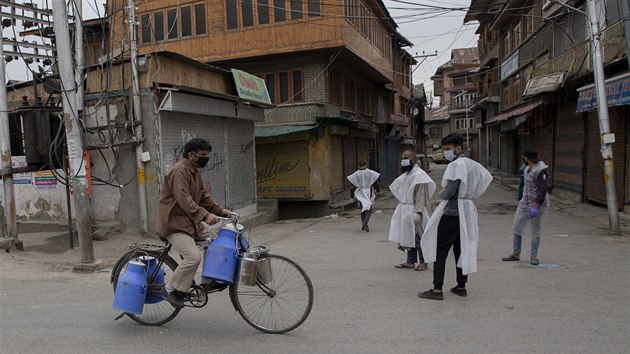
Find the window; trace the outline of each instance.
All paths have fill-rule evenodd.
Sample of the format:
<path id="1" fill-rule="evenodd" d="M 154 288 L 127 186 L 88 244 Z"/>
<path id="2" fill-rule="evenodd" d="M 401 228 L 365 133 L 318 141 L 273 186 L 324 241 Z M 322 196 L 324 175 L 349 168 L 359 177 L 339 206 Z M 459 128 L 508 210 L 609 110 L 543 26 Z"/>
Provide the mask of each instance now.
<path id="1" fill-rule="evenodd" d="M 226 0 L 226 24 L 227 30 L 229 30 L 238 29 L 237 6 L 237 2 L 233 0 Z"/>
<path id="2" fill-rule="evenodd" d="M 504 39 L 503 40 L 503 53 L 504 57 L 508 57 L 507 56 L 511 51 L 511 46 L 510 48 L 511 41 L 510 34 L 511 33 L 507 32 Z"/>
<path id="3" fill-rule="evenodd" d="M 269 74 L 265 75 L 265 81 L 267 85 L 267 87 L 271 102 L 274 103 L 276 102 L 275 87 L 275 74 Z"/>
<path id="4" fill-rule="evenodd" d="M 254 25 L 253 6 L 253 1 L 251 0 L 241 0 L 241 7 L 242 23 L 242 27 L 251 27 Z"/>
<path id="5" fill-rule="evenodd" d="M 520 46 L 521 42 L 522 32 L 522 28 L 521 23 L 518 23 L 514 28 L 513 32 L 512 30 L 513 36 L 512 35 L 513 41 L 512 49 L 513 48 L 515 49 Z"/>
<path id="6" fill-rule="evenodd" d="M 457 118 L 455 121 L 455 128 L 456 130 L 465 129 L 469 129 L 473 128 L 474 121 L 473 123 L 474 118 L 470 117 L 466 118 L 466 117 L 462 118 Z"/>
<path id="7" fill-rule="evenodd" d="M 195 21 L 196 35 L 206 34 L 206 21 L 205 4 L 198 4 L 196 5 L 195 6 Z"/>
<path id="8" fill-rule="evenodd" d="M 294 20 L 302 19 L 303 17 L 302 0 L 290 0 L 291 4 L 291 19 Z"/>
<path id="9" fill-rule="evenodd" d="M 280 72 L 279 75 L 280 103 L 288 102 L 289 98 L 289 90 L 288 73 L 286 72 Z"/>
<path id="10" fill-rule="evenodd" d="M 277 22 L 281 22 L 286 21 L 286 7 L 285 0 L 274 0 L 274 21 Z"/>
<path id="11" fill-rule="evenodd" d="M 293 70 L 286 70 L 277 72 L 260 74 L 257 76 L 264 78 L 267 87 L 271 102 L 276 104 L 280 104 L 290 102 L 298 102 L 303 101 L 303 69 L 295 69 Z"/>
<path id="12" fill-rule="evenodd" d="M 321 8 L 320 1 L 318 0 L 308 0 L 308 16 L 310 17 L 321 16 Z"/>
<path id="13" fill-rule="evenodd" d="M 505 108 L 510 106 L 509 86 L 506 82 L 503 86 L 501 94 L 502 108 Z"/>
<path id="14" fill-rule="evenodd" d="M 345 108 L 352 109 L 354 110 L 355 106 L 354 95 L 354 84 L 352 80 L 347 78 L 344 78 L 343 91 L 343 105 Z"/>
<path id="15" fill-rule="evenodd" d="M 175 39 L 179 37 L 177 15 L 177 9 L 170 9 L 167 11 L 168 29 L 168 39 Z"/>
<path id="16" fill-rule="evenodd" d="M 148 14 L 141 15 L 142 40 L 142 43 L 150 43 L 152 35 L 151 34 L 151 26 L 150 15 Z"/>
<path id="17" fill-rule="evenodd" d="M 442 128 L 440 127 L 432 127 L 430 128 L 429 129 L 429 139 L 441 139 L 442 137 Z"/>
<path id="18" fill-rule="evenodd" d="M 297 90 L 294 89 L 294 96 L 293 100 L 296 101 L 302 101 L 302 79 L 302 71 L 293 71 L 293 88 L 299 88 L 301 89 Z"/>
<path id="19" fill-rule="evenodd" d="M 466 82 L 466 78 L 464 77 L 455 77 L 457 78 L 453 78 L 453 86 L 455 87 L 460 86 L 464 86 Z"/>
<path id="20" fill-rule="evenodd" d="M 517 80 L 515 79 L 512 84 L 512 104 L 516 104 L 520 99 L 520 80 Z"/>
<path id="21" fill-rule="evenodd" d="M 336 104 L 341 105 L 341 87 L 340 74 L 334 70 L 329 70 L 329 96 L 330 102 Z"/>
<path id="22" fill-rule="evenodd" d="M 181 33 L 182 37 L 188 37 L 192 35 L 191 18 L 191 8 L 188 6 L 181 8 Z"/>
<path id="23" fill-rule="evenodd" d="M 269 24 L 270 22 L 269 0 L 259 0 L 257 1 L 258 5 L 258 24 L 260 25 L 265 24 Z"/>
<path id="24" fill-rule="evenodd" d="M 155 12 L 154 15 L 155 36 L 155 40 L 158 41 L 162 41 L 164 38 L 164 16 L 163 12 L 159 11 L 161 12 Z"/>

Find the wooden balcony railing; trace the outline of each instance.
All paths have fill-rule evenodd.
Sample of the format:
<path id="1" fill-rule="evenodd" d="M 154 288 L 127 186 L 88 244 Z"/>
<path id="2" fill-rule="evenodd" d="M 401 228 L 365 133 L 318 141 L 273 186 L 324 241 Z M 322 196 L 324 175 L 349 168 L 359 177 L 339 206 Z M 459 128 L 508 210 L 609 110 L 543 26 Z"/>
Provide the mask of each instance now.
<path id="1" fill-rule="evenodd" d="M 590 55 L 591 49 L 589 39 L 579 43 L 552 59 L 536 67 L 532 73 L 532 77 L 542 76 L 561 71 L 566 71 L 568 76 L 582 76 L 592 71 L 592 60 Z M 604 65 L 617 58 L 621 57 L 624 53 L 628 56 L 624 33 L 623 21 L 620 21 L 602 31 L 602 38 L 601 42 L 603 59 Z"/>

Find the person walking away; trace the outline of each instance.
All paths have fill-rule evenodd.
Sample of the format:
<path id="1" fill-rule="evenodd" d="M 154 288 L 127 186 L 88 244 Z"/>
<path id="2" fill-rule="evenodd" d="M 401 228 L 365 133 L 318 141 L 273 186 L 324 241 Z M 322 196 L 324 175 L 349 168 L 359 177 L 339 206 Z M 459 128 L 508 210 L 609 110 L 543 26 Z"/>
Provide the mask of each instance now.
<path id="1" fill-rule="evenodd" d="M 402 153 L 401 166 L 401 174 L 390 186 L 390 190 L 399 202 L 395 210 L 390 223 L 389 240 L 398 243 L 399 249 L 403 250 L 407 249 L 407 262 L 394 266 L 401 269 L 412 268 L 419 271 L 426 270 L 427 266 L 420 248 L 420 240 L 424 231 L 424 227 L 429 219 L 428 211 L 426 207 L 436 188 L 434 181 L 416 164 L 415 155 L 412 151 L 407 150 Z"/>
<path id="2" fill-rule="evenodd" d="M 232 213 L 215 202 L 210 196 L 203 183 L 200 170 L 204 168 L 208 162 L 211 146 L 207 140 L 199 138 L 194 138 L 187 142 L 183 149 L 184 159 L 179 161 L 170 168 L 161 187 L 158 209 L 157 231 L 160 237 L 167 239 L 173 247 L 183 258 L 169 280 L 161 289 L 163 296 L 175 307 L 180 308 L 184 306 L 182 294 L 189 292 L 195 274 L 202 259 L 202 253 L 195 244 L 195 240 L 203 231 L 202 221 L 208 224 L 216 224 L 219 220 L 216 216 L 228 216 Z"/>
<path id="3" fill-rule="evenodd" d="M 367 163 L 364 161 L 360 161 L 358 165 L 359 169 L 355 172 L 347 177 L 348 181 L 357 188 L 354 193 L 355 197 L 359 202 L 361 206 L 361 212 L 362 230 L 368 232 L 369 232 L 369 228 L 368 223 L 372 212 L 372 208 L 375 198 L 372 186 L 379 178 L 380 174 L 377 172 L 367 168 Z"/>
<path id="4" fill-rule="evenodd" d="M 427 291 L 418 293 L 419 298 L 439 300 L 444 299 L 442 290 L 444 279 L 446 260 L 451 247 L 455 256 L 457 280 L 457 286 L 452 288 L 451 292 L 460 296 L 467 296 L 466 284 L 469 274 L 477 271 L 478 215 L 474 200 L 478 198 L 486 191 L 492 180 L 491 174 L 480 164 L 466 157 L 463 153 L 463 135 L 452 133 L 442 139 L 441 143 L 446 159 L 450 161 L 445 172 L 441 185 L 444 189 L 439 195 L 441 201 L 433 214 L 426 227 L 424 236 L 421 241 L 421 247 L 427 263 L 435 262 L 433 273 L 433 288 Z"/>
<path id="5" fill-rule="evenodd" d="M 547 190 L 548 174 L 548 167 L 544 162 L 539 160 L 537 155 L 537 151 L 528 147 L 523 153 L 523 161 L 527 166 L 524 172 L 524 187 L 523 194 L 516 211 L 512 227 L 513 241 L 513 250 L 511 255 L 502 258 L 503 261 L 520 261 L 520 256 L 523 231 L 529 220 L 531 228 L 531 237 L 530 264 L 535 265 L 539 264 L 538 254 L 542 225 L 542 220 L 548 209 L 549 205 L 549 199 Z"/>

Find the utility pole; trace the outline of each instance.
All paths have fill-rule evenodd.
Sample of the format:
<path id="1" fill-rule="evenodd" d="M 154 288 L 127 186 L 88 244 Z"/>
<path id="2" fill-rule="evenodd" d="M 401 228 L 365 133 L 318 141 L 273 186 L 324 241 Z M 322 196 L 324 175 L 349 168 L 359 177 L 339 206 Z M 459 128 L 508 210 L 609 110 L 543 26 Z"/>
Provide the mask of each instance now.
<path id="1" fill-rule="evenodd" d="M 0 170 L 2 174 L 4 197 L 3 203 L 4 207 L 4 220 L 3 221 L 6 225 L 6 237 L 10 239 L 17 239 L 18 234 L 15 205 L 15 198 L 13 182 L 9 123 L 8 106 L 6 86 L 5 64 L 3 52 L 3 39 L 0 35 L 0 129 Z"/>
<path id="2" fill-rule="evenodd" d="M 586 0 L 586 12 L 564 3 L 562 3 L 557 0 L 551 0 L 552 2 L 580 13 L 586 16 L 590 23 L 591 56 L 593 63 L 593 72 L 597 103 L 601 148 L 600 150 L 604 161 L 604 181 L 606 188 L 607 206 L 609 218 L 609 233 L 618 235 L 621 233 L 619 220 L 613 157 L 612 145 L 615 141 L 615 135 L 610 132 L 607 98 L 605 90 L 605 82 L 604 67 L 601 48 L 601 29 L 596 10 L 595 0 Z"/>
<path id="3" fill-rule="evenodd" d="M 616 190 L 616 184 L 614 170 L 612 144 L 616 138 L 610 132 L 607 98 L 605 90 L 605 84 L 604 67 L 601 48 L 601 29 L 596 12 L 594 0 L 586 0 L 587 16 L 590 20 L 593 70 L 598 107 L 599 124 L 601 144 L 601 152 L 604 163 L 604 179 L 606 187 L 607 203 L 609 218 L 609 229 L 611 233 L 620 234 L 620 228 Z"/>
<path id="4" fill-rule="evenodd" d="M 74 29 L 75 39 L 75 59 L 76 65 L 75 76 L 77 91 L 77 111 L 81 113 L 84 109 L 84 87 L 83 83 L 84 65 L 83 31 L 82 23 L 83 19 L 82 14 L 82 0 L 78 0 L 74 1 L 75 9 Z"/>
<path id="5" fill-rule="evenodd" d="M 62 85 L 63 113 L 70 169 L 68 176 L 68 182 L 72 187 L 76 216 L 76 227 L 78 234 L 81 260 L 74 268 L 74 272 L 93 272 L 103 266 L 101 260 L 95 260 L 92 239 L 92 227 L 89 212 L 89 203 L 87 195 L 86 178 L 78 178 L 84 167 L 84 144 L 81 127 L 76 107 L 77 101 L 75 89 L 76 83 L 74 77 L 72 57 L 68 24 L 68 18 L 64 0 L 52 0 L 53 9 L 54 29 L 57 48 L 57 64 Z"/>
<path id="6" fill-rule="evenodd" d="M 469 129 L 468 108 L 468 97 L 467 95 L 468 91 L 462 91 L 462 99 L 464 100 L 465 108 L 465 117 L 466 137 L 466 144 L 467 154 L 470 158 L 470 154 L 471 148 L 470 150 L 469 135 Z"/>
<path id="7" fill-rule="evenodd" d="M 145 173 L 143 152 L 143 137 L 142 120 L 137 61 L 138 52 L 137 49 L 137 29 L 135 17 L 135 7 L 134 0 L 128 0 L 129 14 L 127 21 L 129 25 L 130 41 L 131 68 L 132 74 L 132 101 L 134 121 L 132 123 L 135 128 L 135 136 L 137 172 L 139 204 L 139 210 L 141 233 L 143 237 L 148 237 L 148 218 L 146 196 Z"/>

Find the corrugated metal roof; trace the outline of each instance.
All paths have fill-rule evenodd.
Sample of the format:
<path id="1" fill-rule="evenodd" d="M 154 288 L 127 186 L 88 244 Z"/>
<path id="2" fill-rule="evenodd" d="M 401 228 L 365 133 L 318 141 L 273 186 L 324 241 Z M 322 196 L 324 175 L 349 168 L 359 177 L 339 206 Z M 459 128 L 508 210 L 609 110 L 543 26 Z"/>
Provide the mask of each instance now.
<path id="1" fill-rule="evenodd" d="M 314 128 L 314 125 L 283 125 L 281 126 L 257 127 L 255 127 L 255 137 L 259 138 L 264 137 L 268 137 L 279 136 L 293 133 L 297 132 L 310 130 Z"/>

